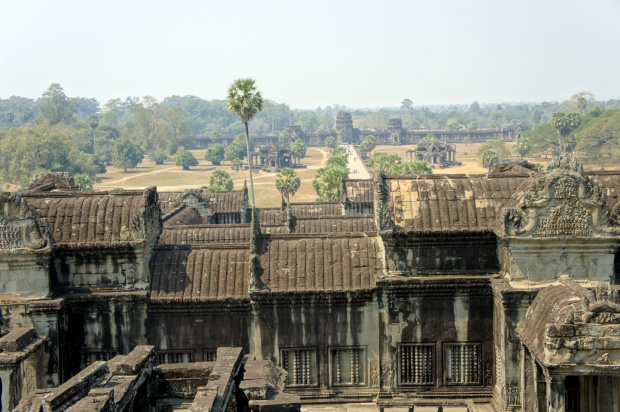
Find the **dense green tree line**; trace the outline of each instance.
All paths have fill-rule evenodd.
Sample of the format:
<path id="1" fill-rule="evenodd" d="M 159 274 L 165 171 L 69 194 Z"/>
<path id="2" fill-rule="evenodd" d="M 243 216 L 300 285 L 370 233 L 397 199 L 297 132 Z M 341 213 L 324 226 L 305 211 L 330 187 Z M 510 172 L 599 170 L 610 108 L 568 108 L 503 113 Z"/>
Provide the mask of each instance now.
<path id="1" fill-rule="evenodd" d="M 578 126 L 564 137 L 567 151 L 577 151 L 578 154 L 599 157 L 611 156 L 617 158 L 620 153 L 620 110 L 616 109 L 608 110 L 602 110 L 598 106 L 594 106 L 581 117 Z M 562 141 L 559 137 L 557 128 L 550 121 L 534 128 L 525 134 L 531 144 L 531 152 L 536 154 L 545 153 L 559 153 L 562 149 Z"/>

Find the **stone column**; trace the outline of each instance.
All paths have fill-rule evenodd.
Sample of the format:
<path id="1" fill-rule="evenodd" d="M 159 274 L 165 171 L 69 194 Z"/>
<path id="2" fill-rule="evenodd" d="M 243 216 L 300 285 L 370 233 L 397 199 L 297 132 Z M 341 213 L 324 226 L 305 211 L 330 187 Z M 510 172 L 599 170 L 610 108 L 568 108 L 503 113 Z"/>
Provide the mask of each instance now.
<path id="1" fill-rule="evenodd" d="M 554 375 L 549 379 L 547 381 L 547 396 L 548 412 L 565 412 L 565 397 L 566 393 L 564 379 L 566 378 L 563 376 Z"/>

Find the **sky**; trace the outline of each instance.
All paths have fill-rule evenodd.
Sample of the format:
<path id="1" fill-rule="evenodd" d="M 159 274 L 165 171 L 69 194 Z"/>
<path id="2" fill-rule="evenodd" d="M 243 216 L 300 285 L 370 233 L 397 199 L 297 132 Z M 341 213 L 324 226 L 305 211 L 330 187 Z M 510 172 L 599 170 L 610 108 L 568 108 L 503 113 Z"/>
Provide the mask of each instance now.
<path id="1" fill-rule="evenodd" d="M 450 104 L 562 101 L 581 91 L 593 92 L 599 101 L 620 97 L 620 0 L 380 0 L 287 0 L 183 1 L 4 0 L 0 12 L 0 99 L 14 95 L 37 98 L 53 83 L 60 83 L 69 97 L 94 97 L 103 103 L 112 98 L 152 95 L 158 99 L 173 95 L 194 95 L 208 100 L 225 99 L 228 87 L 236 78 L 253 77 L 264 98 L 289 104 L 291 108 L 312 109 L 336 103 L 350 108 L 398 107 L 404 98 L 411 99 L 416 106 Z"/>

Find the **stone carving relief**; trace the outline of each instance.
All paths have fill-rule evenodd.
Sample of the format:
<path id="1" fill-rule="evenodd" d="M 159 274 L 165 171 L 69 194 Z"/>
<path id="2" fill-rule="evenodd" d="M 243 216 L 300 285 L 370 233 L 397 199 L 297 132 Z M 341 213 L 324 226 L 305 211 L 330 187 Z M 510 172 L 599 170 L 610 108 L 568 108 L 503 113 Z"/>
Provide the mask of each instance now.
<path id="1" fill-rule="evenodd" d="M 493 379 L 492 362 L 485 362 L 484 365 L 484 385 L 487 386 L 492 386 L 493 384 Z"/>
<path id="2" fill-rule="evenodd" d="M 511 406 L 520 406 L 521 404 L 521 398 L 520 389 L 516 380 L 511 380 L 511 381 L 508 386 L 507 391 L 508 405 Z"/>
<path id="3" fill-rule="evenodd" d="M 30 250 L 40 250 L 51 244 L 49 229 L 46 219 L 38 219 L 31 210 L 25 201 L 17 193 L 0 193 L 0 249 L 9 250 L 23 249 Z"/>
<path id="4" fill-rule="evenodd" d="M 379 387 L 380 382 L 380 378 L 379 367 L 377 363 L 377 362 L 372 361 L 374 362 L 371 362 L 370 382 L 370 386 L 373 387 Z"/>
<path id="5" fill-rule="evenodd" d="M 563 156 L 555 159 L 549 170 L 548 174 L 537 180 L 522 198 L 517 207 L 504 209 L 503 234 L 510 236 L 518 235 L 536 237 L 573 236 L 584 237 L 591 236 L 596 232 L 610 232 L 609 211 L 605 197 L 597 183 L 591 179 L 583 175 L 583 167 L 576 162 L 574 158 Z"/>
<path id="6" fill-rule="evenodd" d="M 384 389 L 391 389 L 397 387 L 396 381 L 397 371 L 395 363 L 391 362 L 392 363 L 387 363 L 383 365 L 382 371 L 382 375 L 383 385 Z"/>

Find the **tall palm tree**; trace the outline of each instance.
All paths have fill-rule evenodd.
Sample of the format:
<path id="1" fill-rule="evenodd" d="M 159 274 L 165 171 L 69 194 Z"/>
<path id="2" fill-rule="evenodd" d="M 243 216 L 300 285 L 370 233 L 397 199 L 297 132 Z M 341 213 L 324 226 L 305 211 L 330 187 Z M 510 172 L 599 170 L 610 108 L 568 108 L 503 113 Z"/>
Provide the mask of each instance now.
<path id="1" fill-rule="evenodd" d="M 252 156 L 250 151 L 249 140 L 248 122 L 257 112 L 261 110 L 263 101 L 260 92 L 256 91 L 255 80 L 250 78 L 235 80 L 228 90 L 228 110 L 238 115 L 245 127 L 246 135 L 246 145 L 248 157 L 252 198 L 252 207 L 255 208 L 255 202 L 252 169 Z"/>
<path id="2" fill-rule="evenodd" d="M 300 179 L 292 168 L 284 168 L 276 175 L 276 187 L 279 191 L 288 204 L 290 203 L 290 195 L 295 195 L 299 188 L 301 183 Z"/>

